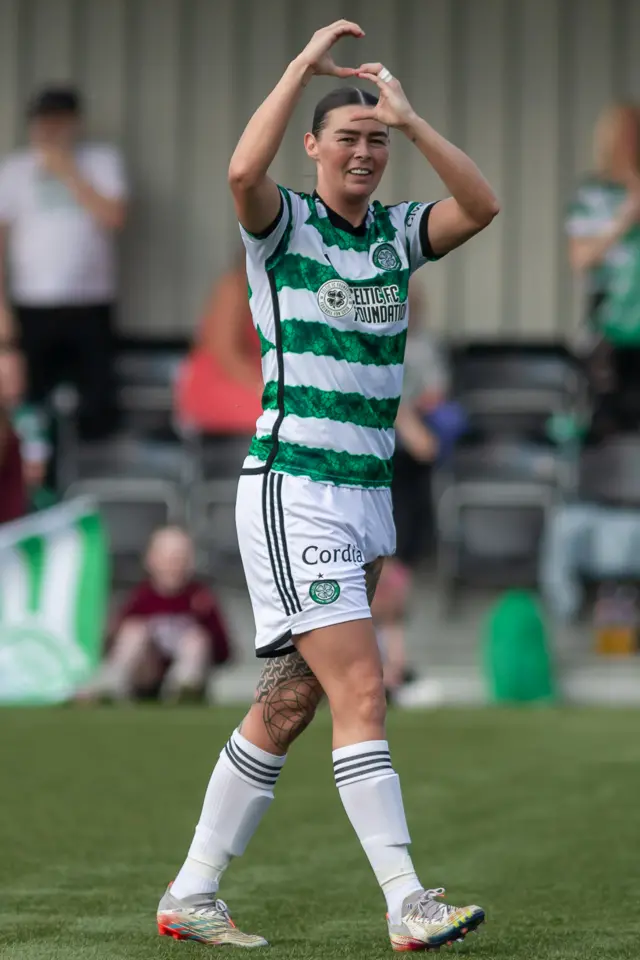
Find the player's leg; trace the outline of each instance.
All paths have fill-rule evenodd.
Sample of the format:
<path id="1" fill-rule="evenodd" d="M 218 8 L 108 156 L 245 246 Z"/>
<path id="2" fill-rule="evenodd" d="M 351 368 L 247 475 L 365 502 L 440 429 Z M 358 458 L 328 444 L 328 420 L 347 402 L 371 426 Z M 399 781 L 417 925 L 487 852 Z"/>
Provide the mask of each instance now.
<path id="1" fill-rule="evenodd" d="M 411 583 L 411 571 L 397 556 L 387 559 L 382 574 L 379 587 L 372 608 L 372 612 L 376 633 L 383 657 L 385 687 L 388 695 L 393 696 L 400 686 L 404 683 L 407 667 L 405 637 L 405 620 Z"/>
<path id="2" fill-rule="evenodd" d="M 323 692 L 300 653 L 294 652 L 268 662 L 263 669 L 256 691 L 255 700 L 238 730 L 234 731 L 221 753 L 210 780 L 201 814 L 187 859 L 173 885 L 174 895 L 180 897 L 201 893 L 217 893 L 223 872 L 233 857 L 241 855 L 274 797 L 273 791 L 290 745 L 311 721 Z"/>
<path id="3" fill-rule="evenodd" d="M 304 659 L 295 651 L 289 654 L 266 661 L 256 689 L 254 702 L 241 725 L 241 733 L 253 744 L 272 755 L 285 754 L 292 743 L 306 728 L 313 718 L 324 692 Z"/>
<path id="4" fill-rule="evenodd" d="M 158 924 L 161 933 L 213 943 L 228 943 L 249 947 L 264 944 L 262 938 L 244 934 L 231 925 L 226 909 L 216 897 L 222 876 L 232 858 L 242 854 L 274 798 L 273 791 L 290 745 L 311 721 L 322 695 L 321 687 L 300 655 L 296 651 L 266 662 L 258 684 L 254 702 L 239 729 L 233 733 L 221 753 L 208 785 L 201 814 L 187 858 L 170 890 L 164 896 L 158 909 Z"/>
<path id="5" fill-rule="evenodd" d="M 386 705 L 381 659 L 371 619 L 361 619 L 317 628 L 296 638 L 296 645 L 324 688 L 332 714 L 334 775 L 344 807 L 379 882 L 387 902 L 390 936 L 393 947 L 398 950 L 425 949 L 458 939 L 482 922 L 485 913 L 478 907 L 453 908 L 434 899 L 442 891 L 424 890 L 416 874 L 408 851 L 409 837 L 398 776 L 393 769 L 385 729 Z"/>

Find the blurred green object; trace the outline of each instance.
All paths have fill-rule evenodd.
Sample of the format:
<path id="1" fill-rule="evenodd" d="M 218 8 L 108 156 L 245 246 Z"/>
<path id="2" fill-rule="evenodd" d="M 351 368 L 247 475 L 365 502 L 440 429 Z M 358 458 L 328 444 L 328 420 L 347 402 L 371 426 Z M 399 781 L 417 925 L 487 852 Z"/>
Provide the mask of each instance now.
<path id="1" fill-rule="evenodd" d="M 11 416 L 13 428 L 20 440 L 22 456 L 29 461 L 46 461 L 51 454 L 51 446 L 49 418 L 44 410 L 37 405 L 21 404 L 13 410 Z"/>
<path id="2" fill-rule="evenodd" d="M 607 279 L 606 294 L 595 312 L 596 323 L 608 342 L 618 347 L 640 347 L 640 227 L 636 223 L 619 243 L 619 252 L 615 257 L 606 257 L 604 265 Z"/>
<path id="3" fill-rule="evenodd" d="M 549 639 L 537 597 L 532 592 L 523 590 L 510 590 L 503 594 L 490 611 L 485 625 L 482 645 L 486 678 L 493 699 L 497 702 L 524 702 L 549 701 L 555 698 L 555 693 Z"/>
<path id="4" fill-rule="evenodd" d="M 571 444 L 576 444 L 580 445 L 587 432 L 588 426 L 588 422 L 582 421 L 576 414 L 568 413 L 556 413 L 551 416 L 547 422 L 546 427 L 546 431 L 548 438 L 559 446 L 567 446 Z"/>
<path id="5" fill-rule="evenodd" d="M 32 491 L 30 495 L 30 511 L 34 512 L 50 508 L 58 502 L 57 494 L 49 488 L 42 486 Z"/>

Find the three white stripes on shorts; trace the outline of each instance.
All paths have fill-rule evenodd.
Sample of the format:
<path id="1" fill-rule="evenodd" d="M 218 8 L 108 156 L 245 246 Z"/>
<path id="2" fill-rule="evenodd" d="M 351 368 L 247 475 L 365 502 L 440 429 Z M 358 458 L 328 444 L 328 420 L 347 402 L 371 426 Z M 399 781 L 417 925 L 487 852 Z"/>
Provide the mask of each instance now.
<path id="1" fill-rule="evenodd" d="M 262 510 L 265 535 L 273 578 L 286 615 L 291 616 L 303 610 L 295 586 L 287 547 L 282 496 L 283 475 L 270 472 L 265 475 L 262 490 Z"/>

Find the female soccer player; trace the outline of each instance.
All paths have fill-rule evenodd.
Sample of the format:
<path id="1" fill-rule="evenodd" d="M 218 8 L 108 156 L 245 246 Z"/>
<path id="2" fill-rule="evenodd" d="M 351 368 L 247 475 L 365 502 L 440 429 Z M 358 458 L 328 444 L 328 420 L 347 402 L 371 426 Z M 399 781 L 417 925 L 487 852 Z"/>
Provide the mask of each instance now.
<path id="1" fill-rule="evenodd" d="M 333 769 L 343 804 L 386 898 L 390 941 L 396 950 L 427 949 L 461 938 L 485 919 L 480 907 L 454 908 L 435 899 L 445 891 L 424 888 L 413 869 L 399 781 L 393 769 L 385 733 L 385 699 L 380 658 L 369 607 L 384 556 L 394 553 L 395 537 L 389 490 L 394 423 L 401 390 L 409 276 L 418 267 L 447 253 L 486 227 L 499 210 L 494 194 L 473 163 L 414 112 L 397 79 L 380 63 L 366 63 L 358 69 L 336 67 L 330 50 L 342 36 L 364 37 L 359 25 L 342 20 L 316 32 L 247 125 L 231 160 L 229 180 L 246 249 L 251 308 L 262 346 L 264 381 L 263 409 L 239 485 L 237 507 L 239 543 L 255 616 L 257 656 L 267 658 L 252 707 L 225 747 L 213 772 L 188 858 L 157 910 L 160 933 L 216 944 L 266 945 L 264 938 L 245 934 L 233 926 L 224 902 L 216 899 L 220 879 L 231 858 L 241 855 L 273 798 L 273 789 L 292 741 L 307 726 L 324 691 L 333 717 Z M 353 87 L 338 88 L 318 102 L 304 148 L 317 167 L 317 191 L 309 197 L 278 186 L 267 175 L 302 90 L 314 74 L 366 79 L 378 87 L 378 98 Z M 391 126 L 407 136 L 439 175 L 452 196 L 434 204 L 415 202 L 386 207 L 371 200 L 387 165 Z"/>

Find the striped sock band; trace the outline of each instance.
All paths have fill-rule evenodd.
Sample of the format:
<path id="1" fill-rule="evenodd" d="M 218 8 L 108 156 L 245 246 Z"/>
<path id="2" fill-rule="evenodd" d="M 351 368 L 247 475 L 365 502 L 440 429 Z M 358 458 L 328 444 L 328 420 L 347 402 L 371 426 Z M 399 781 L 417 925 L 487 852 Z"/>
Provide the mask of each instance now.
<path id="1" fill-rule="evenodd" d="M 387 741 L 368 741 L 333 750 L 333 764 L 335 781 L 338 788 L 385 774 L 392 774 L 393 770 Z"/>
<path id="2" fill-rule="evenodd" d="M 264 751 L 247 740 L 237 729 L 232 735 L 222 751 L 221 756 L 231 767 L 234 773 L 249 783 L 263 790 L 272 790 L 276 783 L 286 757 L 273 755 Z"/>

